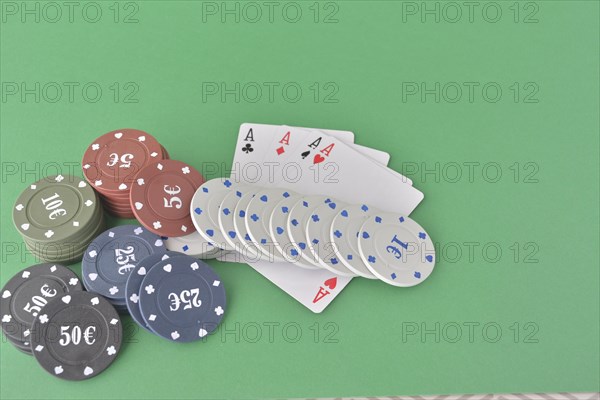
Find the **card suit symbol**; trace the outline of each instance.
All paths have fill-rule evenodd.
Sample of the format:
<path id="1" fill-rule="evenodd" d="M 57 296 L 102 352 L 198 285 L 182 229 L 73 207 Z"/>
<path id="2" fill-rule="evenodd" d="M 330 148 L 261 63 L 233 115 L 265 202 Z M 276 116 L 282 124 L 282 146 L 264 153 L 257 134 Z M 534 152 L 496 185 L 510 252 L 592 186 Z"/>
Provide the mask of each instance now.
<path id="1" fill-rule="evenodd" d="M 204 193 L 208 193 L 209 191 L 209 189 L 205 187 L 203 187 L 202 190 Z"/>
<path id="2" fill-rule="evenodd" d="M 182 249 L 185 253 L 186 252 L 189 250 L 189 246 L 186 245 L 182 247 Z"/>
<path id="3" fill-rule="evenodd" d="M 369 255 L 368 258 L 368 262 L 372 264 L 376 262 L 376 258 L 373 256 Z"/>
<path id="4" fill-rule="evenodd" d="M 114 136 L 115 138 L 120 139 L 123 135 L 120 131 L 119 133 L 115 133 Z"/>
<path id="5" fill-rule="evenodd" d="M 154 289 L 153 285 L 148 285 L 144 288 L 147 293 L 147 294 L 151 295 L 150 294 L 154 293 L 155 289 Z"/>
<path id="6" fill-rule="evenodd" d="M 362 205 L 361 208 L 361 210 L 365 212 L 369 210 L 369 207 L 366 205 Z"/>
<path id="7" fill-rule="evenodd" d="M 283 213 L 287 213 L 289 212 L 289 208 L 287 206 L 283 206 L 281 209 Z"/>
<path id="8" fill-rule="evenodd" d="M 171 338 L 174 340 L 176 340 L 180 338 L 180 334 L 177 332 L 179 331 L 175 331 L 171 333 Z"/>
<path id="9" fill-rule="evenodd" d="M 110 357 L 111 356 L 116 354 L 116 350 L 114 346 L 109 346 L 107 349 L 107 353 Z"/>
<path id="10" fill-rule="evenodd" d="M 281 227 L 277 227 L 276 230 L 277 234 L 281 235 L 284 231 L 285 230 Z"/>
<path id="11" fill-rule="evenodd" d="M 393 273 L 389 276 L 391 276 L 391 278 L 395 280 L 397 277 L 396 273 Z"/>
<path id="12" fill-rule="evenodd" d="M 5 299 L 11 296 L 12 295 L 10 291 L 6 290 L 2 293 L 2 298 Z"/>
<path id="13" fill-rule="evenodd" d="M 403 223 L 405 219 L 403 218 L 405 217 L 400 217 L 399 220 L 399 222 Z"/>
<path id="14" fill-rule="evenodd" d="M 302 242 L 299 242 L 298 244 L 298 248 L 299 246 L 301 250 L 305 250 L 306 248 L 306 243 Z"/>
<path id="15" fill-rule="evenodd" d="M 19 204 L 15 207 L 18 211 L 22 211 L 24 208 L 25 207 L 21 204 Z"/>
<path id="16" fill-rule="evenodd" d="M 143 142 L 146 140 L 146 137 L 142 135 L 143 136 L 139 136 L 138 138 L 138 141 Z"/>
<path id="17" fill-rule="evenodd" d="M 96 180 L 94 183 L 95 186 L 99 187 L 103 185 L 103 181 L 101 180 Z"/>
<path id="18" fill-rule="evenodd" d="M 201 213 L 203 212 L 202 209 L 198 208 L 195 208 L 194 211 L 197 215 L 203 214 Z"/>
<path id="19" fill-rule="evenodd" d="M 90 301 L 92 305 L 98 305 L 99 303 L 99 298 L 97 297 L 95 297 L 90 300 Z"/>
<path id="20" fill-rule="evenodd" d="M 254 151 L 254 148 L 252 148 L 251 144 L 247 143 L 241 150 L 245 153 L 248 154 Z"/>
<path id="21" fill-rule="evenodd" d="M 75 286 L 79 283 L 79 279 L 75 278 L 71 278 L 69 281 L 69 285 L 74 286 Z"/>
<path id="22" fill-rule="evenodd" d="M 88 252 L 88 254 L 91 258 L 95 258 L 97 255 L 97 251 L 95 250 L 90 250 L 92 251 Z"/>
<path id="23" fill-rule="evenodd" d="M 51 272 L 55 272 L 57 269 L 56 265 L 52 265 L 50 269 Z"/>
<path id="24" fill-rule="evenodd" d="M 205 337 L 208 333 L 205 329 L 201 328 L 199 331 L 199 337 Z"/>
<path id="25" fill-rule="evenodd" d="M 238 189 L 238 191 L 236 191 L 236 196 L 238 197 L 242 197 L 242 191 L 241 193 Z"/>
<path id="26" fill-rule="evenodd" d="M 342 236 L 342 232 L 341 232 L 338 230 L 337 229 L 334 233 L 334 234 L 337 238 L 341 238 Z"/>
<path id="27" fill-rule="evenodd" d="M 366 239 L 370 238 L 370 236 L 368 232 L 364 231 L 362 234 L 362 236 L 365 240 Z"/>
<path id="28" fill-rule="evenodd" d="M 88 376 L 94 373 L 94 371 L 91 367 L 87 366 L 86 366 L 83 372 L 85 376 Z"/>
<path id="29" fill-rule="evenodd" d="M 129 300 L 135 304 L 137 304 L 139 299 L 139 297 L 137 293 L 135 293 L 131 295 L 129 299 L 131 299 Z"/>
<path id="30" fill-rule="evenodd" d="M 21 227 L 24 231 L 27 231 L 29 229 L 30 225 L 31 224 L 26 223 L 24 224 L 22 224 Z"/>
<path id="31" fill-rule="evenodd" d="M 71 296 L 69 295 L 65 295 L 67 296 L 63 296 L 61 300 L 66 304 L 69 304 L 71 300 Z"/>
<path id="32" fill-rule="evenodd" d="M 228 208 L 224 208 L 223 210 L 223 214 L 225 215 L 229 215 L 230 213 L 230 209 Z"/>
<path id="33" fill-rule="evenodd" d="M 426 234 L 423 232 L 419 232 L 418 236 L 419 236 L 420 239 L 426 239 Z"/>
<path id="34" fill-rule="evenodd" d="M 268 201 L 268 197 L 266 195 L 262 195 L 260 198 L 261 201 L 266 202 Z"/>
<path id="35" fill-rule="evenodd" d="M 137 272 L 138 275 L 146 275 L 147 271 L 145 268 L 145 267 L 141 266 Z"/>
<path id="36" fill-rule="evenodd" d="M 41 352 L 44 348 L 45 347 L 41 345 L 37 345 L 35 349 L 36 352 Z"/>
<path id="37" fill-rule="evenodd" d="M 415 272 L 414 273 L 414 277 L 418 279 L 422 278 L 421 277 L 421 273 L 417 271 Z"/>
<path id="38" fill-rule="evenodd" d="M 245 215 L 245 210 L 240 210 L 239 215 L 240 218 L 244 218 L 246 214 Z"/>
<path id="39" fill-rule="evenodd" d="M 325 281 L 324 284 L 327 287 L 331 290 L 335 289 L 337 285 L 337 277 L 333 277 Z"/>
<path id="40" fill-rule="evenodd" d="M 329 203 L 333 201 L 329 198 L 327 198 L 324 202 L 326 204 L 328 204 Z"/>
<path id="41" fill-rule="evenodd" d="M 278 155 L 280 155 L 284 153 L 285 151 L 284 147 L 282 146 L 276 149 L 277 156 Z"/>
<path id="42" fill-rule="evenodd" d="M 2 321 L 4 323 L 9 323 L 12 319 L 11 315 L 5 314 L 4 316 L 3 314 Z"/>
<path id="43" fill-rule="evenodd" d="M 186 166 L 181 169 L 183 174 L 186 175 L 186 174 L 190 174 L 190 170 L 189 166 Z"/>
<path id="44" fill-rule="evenodd" d="M 335 209 L 337 206 L 335 202 L 331 202 L 330 204 L 329 202 L 329 206 L 330 208 L 335 210 Z"/>
<path id="45" fill-rule="evenodd" d="M 209 237 L 213 237 L 214 233 L 214 230 L 210 229 L 208 229 L 207 231 L 206 229 L 206 233 Z"/>
<path id="46" fill-rule="evenodd" d="M 158 170 L 162 171 L 164 167 L 161 163 L 158 163 L 156 166 Z"/>
<path id="47" fill-rule="evenodd" d="M 89 273 L 88 276 L 91 281 L 95 281 L 97 279 L 98 275 L 97 273 Z"/>
<path id="48" fill-rule="evenodd" d="M 233 240 L 236 236 L 236 232 L 234 231 L 229 231 L 228 234 Z"/>
<path id="49" fill-rule="evenodd" d="M 81 181 L 78 183 L 78 187 L 81 188 L 85 187 L 87 185 L 85 181 Z"/>
<path id="50" fill-rule="evenodd" d="M 323 162 L 325 159 L 324 157 L 319 154 L 316 154 L 313 159 L 313 163 L 316 164 Z"/>
<path id="51" fill-rule="evenodd" d="M 335 265 L 339 263 L 338 262 L 337 258 L 331 258 L 330 260 L 331 264 Z"/>
<path id="52" fill-rule="evenodd" d="M 220 306 L 219 306 L 214 309 L 215 313 L 215 314 L 219 316 L 223 314 L 224 312 L 223 308 Z"/>
<path id="53" fill-rule="evenodd" d="M 151 314 L 149 317 L 149 321 L 155 321 L 157 317 L 155 314 Z"/>
<path id="54" fill-rule="evenodd" d="M 382 221 L 381 217 L 377 216 L 375 218 L 375 222 L 377 223 L 381 223 Z"/>
<path id="55" fill-rule="evenodd" d="M 145 181 L 144 178 L 138 178 L 137 181 L 136 181 L 139 186 L 141 186 L 145 185 Z"/>
<path id="56" fill-rule="evenodd" d="M 303 201 L 302 203 L 303 207 L 308 207 L 309 205 L 310 204 L 306 201 Z"/>
<path id="57" fill-rule="evenodd" d="M 311 217 L 314 222 L 319 222 L 320 220 L 318 215 L 317 214 L 313 214 L 315 215 L 311 215 L 313 216 Z"/>
<path id="58" fill-rule="evenodd" d="M 120 190 L 124 190 L 128 189 L 128 186 L 124 183 L 123 183 L 119 185 L 118 189 Z"/>
<path id="59" fill-rule="evenodd" d="M 110 294 L 114 296 L 115 294 L 119 292 L 119 289 L 115 286 L 114 286 L 109 289 Z"/>
<path id="60" fill-rule="evenodd" d="M 219 287 L 221 282 L 218 280 L 214 280 L 212 286 L 217 287 Z"/>
<path id="61" fill-rule="evenodd" d="M 170 264 L 165 264 L 167 265 L 163 266 L 163 270 L 166 272 L 170 273 L 172 270 L 172 265 Z"/>
<path id="62" fill-rule="evenodd" d="M 292 219 L 291 222 L 291 223 L 293 226 L 297 226 L 299 223 L 296 219 Z"/>
<path id="63" fill-rule="evenodd" d="M 94 204 L 95 203 L 91 200 L 87 200 L 84 204 L 88 207 Z"/>
<path id="64" fill-rule="evenodd" d="M 64 180 L 64 176 L 60 175 L 58 175 L 57 177 L 56 175 L 55 181 L 60 183 L 61 182 Z"/>
<path id="65" fill-rule="evenodd" d="M 57 375 L 59 375 L 63 373 L 64 372 L 63 367 L 59 365 L 54 368 L 54 373 Z"/>
<path id="66" fill-rule="evenodd" d="M 348 259 L 346 260 L 352 260 L 353 258 L 352 254 L 348 254 L 346 258 Z"/>
<path id="67" fill-rule="evenodd" d="M 135 202 L 134 207 L 135 205 L 136 210 L 141 210 L 143 207 L 144 206 L 143 203 L 139 202 Z"/>
<path id="68" fill-rule="evenodd" d="M 317 243 L 318 245 L 319 241 L 318 239 L 314 239 L 313 238 L 312 243 L 316 245 Z"/>
<path id="69" fill-rule="evenodd" d="M 244 238 L 245 238 L 246 241 L 251 241 L 251 239 L 249 235 L 250 234 L 246 234 Z"/>
<path id="70" fill-rule="evenodd" d="M 255 222 L 258 220 L 259 220 L 259 218 L 257 214 L 252 214 L 250 218 Z"/>
<path id="71" fill-rule="evenodd" d="M 187 233 L 188 227 L 186 225 L 182 225 L 180 229 L 181 229 L 181 231 L 185 233 L 186 231 Z"/>
<path id="72" fill-rule="evenodd" d="M 299 253 L 298 252 L 296 249 L 291 249 L 290 254 L 295 257 L 296 255 L 297 257 Z"/>
<path id="73" fill-rule="evenodd" d="M 28 329 L 24 331 L 23 334 L 24 337 L 29 337 L 31 332 L 29 329 Z"/>
<path id="74" fill-rule="evenodd" d="M 230 188 L 232 184 L 230 180 L 225 180 L 223 183 L 223 185 L 227 187 L 228 188 Z"/>
<path id="75" fill-rule="evenodd" d="M 264 238 L 260 240 L 261 245 L 262 244 L 266 244 L 267 242 L 268 241 Z"/>
<path id="76" fill-rule="evenodd" d="M 163 242 L 162 239 L 158 239 L 154 242 L 154 246 L 157 247 L 161 247 L 163 246 Z"/>
<path id="77" fill-rule="evenodd" d="M 154 224 L 153 225 L 154 229 L 158 230 L 158 229 L 162 228 L 162 225 L 160 221 L 156 221 L 152 223 Z"/>
<path id="78" fill-rule="evenodd" d="M 424 258 L 429 262 L 433 262 L 433 257 L 432 255 L 428 255 Z"/>
<path id="79" fill-rule="evenodd" d="M 47 315 L 48 314 L 44 314 L 39 317 L 39 319 L 40 323 L 45 324 L 49 321 L 49 319 Z"/>
<path id="80" fill-rule="evenodd" d="M 190 265 L 191 269 L 195 271 L 199 269 L 199 264 L 196 262 L 195 262 Z"/>
<path id="81" fill-rule="evenodd" d="M 306 151 L 302 153 L 301 154 L 301 158 L 304 159 L 310 154 L 310 150 Z"/>
<path id="82" fill-rule="evenodd" d="M 92 144 L 92 150 L 96 151 L 97 150 L 101 147 L 100 146 L 99 144 Z"/>
<path id="83" fill-rule="evenodd" d="M 48 238 L 51 238 L 55 234 L 52 230 L 48 230 L 44 235 Z"/>

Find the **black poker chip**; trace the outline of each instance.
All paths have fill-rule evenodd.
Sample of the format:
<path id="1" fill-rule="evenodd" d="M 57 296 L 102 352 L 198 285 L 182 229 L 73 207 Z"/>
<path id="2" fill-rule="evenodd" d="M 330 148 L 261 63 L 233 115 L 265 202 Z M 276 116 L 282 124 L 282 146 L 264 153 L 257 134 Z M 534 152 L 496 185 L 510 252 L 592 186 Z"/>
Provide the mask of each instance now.
<path id="1" fill-rule="evenodd" d="M 6 336 L 17 342 L 28 342 L 30 338 L 31 327 L 34 320 L 49 302 L 67 293 L 83 290 L 81 282 L 75 273 L 65 266 L 58 264 L 47 263 L 31 266 L 21 271 L 10 279 L 3 288 L 0 297 L 0 310 L 2 330 Z"/>
<path id="2" fill-rule="evenodd" d="M 115 359 L 119 352 L 122 342 L 122 324 L 116 310 L 107 300 L 97 293 L 87 292 L 73 292 L 61 296 L 48 303 L 35 320 L 32 327 L 31 342 L 31 348 L 34 356 L 41 366 L 54 376 L 68 380 L 83 380 L 96 376 L 107 368 Z"/>

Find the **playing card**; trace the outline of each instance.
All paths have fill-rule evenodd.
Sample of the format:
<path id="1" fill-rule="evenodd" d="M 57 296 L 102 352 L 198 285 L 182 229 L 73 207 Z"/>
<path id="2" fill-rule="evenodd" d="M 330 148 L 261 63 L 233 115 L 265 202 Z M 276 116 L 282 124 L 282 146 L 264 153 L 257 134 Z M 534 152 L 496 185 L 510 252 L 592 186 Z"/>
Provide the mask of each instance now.
<path id="1" fill-rule="evenodd" d="M 274 138 L 281 139 L 289 129 L 295 129 L 304 130 L 302 128 L 273 125 L 248 123 L 244 123 L 240 127 L 233 160 L 231 178 L 236 182 L 242 182 L 260 185 L 268 182 L 270 172 L 273 166 L 264 163 L 271 161 L 272 157 L 267 157 L 268 149 Z M 324 130 L 325 133 L 342 141 L 350 143 L 354 141 L 354 135 L 351 131 Z"/>
<path id="2" fill-rule="evenodd" d="M 300 268 L 290 263 L 273 263 L 266 261 L 260 261 L 251 263 L 252 268 L 279 287 L 295 299 L 315 313 L 319 313 L 323 311 L 347 285 L 353 278 L 338 276 L 324 269 L 310 270 Z M 218 258 L 222 261 L 231 261 L 230 259 L 233 255 L 229 254 Z"/>
<path id="3" fill-rule="evenodd" d="M 306 195 L 317 194 L 326 194 L 341 201 L 353 204 L 359 204 L 363 203 L 382 210 L 409 215 L 423 199 L 423 194 L 413 187 L 405 183 L 400 174 L 393 174 L 385 167 L 375 162 L 344 143 L 330 136 L 315 131 L 302 137 L 300 143 L 289 149 L 287 157 L 282 161 L 284 165 L 281 170 L 286 171 L 273 184 L 274 186 L 289 189 Z"/>

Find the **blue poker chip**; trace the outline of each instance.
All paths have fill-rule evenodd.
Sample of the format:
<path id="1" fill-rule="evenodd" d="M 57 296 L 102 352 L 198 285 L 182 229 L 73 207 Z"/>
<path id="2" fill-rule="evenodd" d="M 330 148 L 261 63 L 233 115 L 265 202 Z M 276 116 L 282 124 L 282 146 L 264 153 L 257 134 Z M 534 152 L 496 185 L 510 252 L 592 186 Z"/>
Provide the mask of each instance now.
<path id="1" fill-rule="evenodd" d="M 121 301 L 124 306 L 125 292 L 125 286 L 129 275 L 139 261 L 152 254 L 165 252 L 165 247 L 161 237 L 138 225 L 123 225 L 106 230 L 94 240 L 86 250 L 82 262 L 82 273 L 84 284 L 88 290 L 98 293 L 112 301 Z"/>
<path id="2" fill-rule="evenodd" d="M 226 307 L 226 298 L 224 286 L 219 276 L 206 263 L 186 255 L 163 260 L 154 265 L 147 273 L 141 284 L 139 299 L 140 311 L 148 327 L 156 334 L 166 339 L 177 342 L 190 342 L 199 340 L 216 330 L 223 317 Z"/>
<path id="3" fill-rule="evenodd" d="M 125 286 L 125 296 L 127 310 L 131 316 L 140 326 L 149 331 L 152 332 L 147 326 L 145 321 L 141 313 L 139 303 L 139 297 L 141 285 L 143 280 L 149 271 L 159 262 L 173 257 L 184 256 L 184 254 L 173 251 L 168 251 L 164 253 L 155 253 L 139 261 L 134 269 L 130 273 Z"/>

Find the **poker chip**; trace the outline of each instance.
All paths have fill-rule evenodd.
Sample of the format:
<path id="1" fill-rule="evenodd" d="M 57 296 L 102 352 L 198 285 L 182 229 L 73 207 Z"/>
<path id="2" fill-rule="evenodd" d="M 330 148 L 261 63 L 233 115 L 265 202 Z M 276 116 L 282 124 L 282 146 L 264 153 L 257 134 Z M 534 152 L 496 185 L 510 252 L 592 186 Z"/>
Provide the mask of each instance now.
<path id="1" fill-rule="evenodd" d="M 325 196 L 317 195 L 312 196 L 303 196 L 289 211 L 287 223 L 287 233 L 291 243 L 295 252 L 290 251 L 293 255 L 297 253 L 307 262 L 312 265 L 319 268 L 323 268 L 318 261 L 314 257 L 307 245 L 306 232 L 306 228 L 308 221 L 312 214 L 312 211 L 320 205 L 325 203 L 329 198 Z"/>
<path id="2" fill-rule="evenodd" d="M 230 179 L 217 178 L 207 181 L 198 188 L 193 196 L 190 208 L 193 224 L 202 237 L 215 246 L 227 250 L 234 250 L 227 241 L 223 233 L 219 228 L 218 222 L 220 205 L 227 194 L 234 190 L 234 184 Z"/>
<path id="3" fill-rule="evenodd" d="M 197 170 L 185 163 L 175 160 L 162 160 L 150 164 L 141 169 L 137 175 L 130 192 L 131 207 L 138 221 L 149 230 L 157 234 L 169 237 L 178 237 L 192 234 L 195 229 L 190 214 L 190 208 L 191 200 L 197 190 L 204 182 L 204 178 Z"/>
<path id="4" fill-rule="evenodd" d="M 365 220 L 360 229 L 358 239 L 358 247 L 362 260 L 370 271 L 381 280 L 391 285 L 402 287 L 412 287 L 422 282 L 432 273 L 435 263 L 435 252 L 433 244 L 427 232 L 417 223 L 408 217 L 399 214 L 389 213 L 374 213 Z"/>
<path id="5" fill-rule="evenodd" d="M 34 321 L 32 327 L 31 349 L 35 358 L 44 369 L 54 376 L 68 380 L 83 380 L 96 376 L 107 368 L 115 359 L 120 350 L 122 339 L 122 326 L 118 313 L 108 301 L 96 293 L 80 291 L 61 295 L 49 302 L 37 316 Z"/>
<path id="6" fill-rule="evenodd" d="M 122 311 L 126 311 L 125 288 L 128 277 L 139 261 L 152 254 L 165 252 L 165 247 L 161 237 L 138 225 L 121 225 L 107 230 L 94 239 L 85 251 L 82 263 L 82 271 L 83 283 L 87 290 L 100 294 Z"/>
<path id="7" fill-rule="evenodd" d="M 203 238 L 197 231 L 185 236 L 168 238 L 169 237 L 162 237 L 167 250 L 179 252 L 196 258 L 205 259 L 215 258 L 220 254 L 221 250 L 220 248 L 216 247 Z"/>
<path id="8" fill-rule="evenodd" d="M 138 173 L 146 166 L 151 163 L 169 158 L 168 152 L 153 136 L 146 132 L 134 129 L 122 129 L 109 132 L 95 139 L 91 145 L 85 151 L 82 162 L 82 167 L 85 178 L 93 188 L 97 190 L 107 211 L 113 215 L 123 218 L 134 218 L 134 213 L 130 204 L 130 191 Z"/>
<path id="9" fill-rule="evenodd" d="M 247 205 L 259 188 L 247 185 L 242 185 L 238 184 L 235 189 L 229 192 L 224 198 L 219 207 L 218 222 L 219 228 L 230 248 L 240 251 L 246 247 L 241 241 L 239 236 L 236 231 L 234 221 L 236 214 L 236 209 L 239 203 L 245 199 L 243 204 Z M 255 252 L 251 252 L 252 258 L 256 258 L 258 254 Z M 241 218 L 243 222 L 243 216 Z"/>
<path id="10" fill-rule="evenodd" d="M 226 299 L 224 287 L 219 276 L 204 262 L 185 255 L 162 260 L 153 266 L 147 273 L 141 284 L 139 299 L 140 310 L 146 324 L 155 334 L 169 340 L 177 342 L 188 342 L 200 340 L 215 330 L 221 321 L 226 308 Z"/>
<path id="11" fill-rule="evenodd" d="M 334 243 L 330 238 L 330 230 L 332 222 L 338 212 L 339 208 L 346 204 L 334 199 L 327 199 L 324 203 L 316 207 L 312 212 L 306 226 L 306 234 L 307 244 L 315 259 L 326 269 L 338 275 L 345 276 L 356 276 L 356 274 L 350 270 L 341 263 L 335 253 L 334 248 Z"/>
<path id="12" fill-rule="evenodd" d="M 79 261 L 83 253 L 83 249 L 93 238 L 94 230 L 104 222 L 103 212 L 98 196 L 88 183 L 80 178 L 68 175 L 54 175 L 42 179 L 28 186 L 19 196 L 13 209 L 13 222 L 31 253 L 41 260 L 51 262 Z"/>
<path id="13" fill-rule="evenodd" d="M 310 269 L 317 269 L 318 267 L 304 260 L 293 244 L 287 232 L 287 224 L 290 211 L 293 207 L 302 197 L 297 194 L 291 193 L 288 197 L 284 198 L 277 203 L 274 208 L 269 219 L 269 233 L 277 251 L 286 261 L 291 262 L 300 267 Z"/>
<path id="14" fill-rule="evenodd" d="M 130 315 L 140 326 L 149 331 L 150 331 L 145 322 L 142 316 L 139 305 L 140 291 L 141 284 L 148 272 L 150 270 L 160 261 L 179 256 L 184 256 L 183 254 L 172 251 L 168 251 L 164 253 L 158 253 L 152 254 L 140 260 L 128 276 L 125 289 L 125 294 L 126 306 Z"/>
<path id="15" fill-rule="evenodd" d="M 275 261 L 285 261 L 285 258 L 280 255 L 277 251 L 270 235 L 269 222 L 272 213 L 278 202 L 285 198 L 289 198 L 293 192 L 277 188 L 265 189 L 258 191 L 248 204 L 245 213 L 245 224 L 250 239 L 268 260 Z"/>
<path id="16" fill-rule="evenodd" d="M 58 264 L 46 263 L 31 266 L 21 271 L 11 278 L 2 289 L 0 301 L 0 310 L 2 331 L 9 338 L 13 340 L 13 344 L 22 344 L 30 340 L 32 324 L 35 318 L 51 300 L 64 294 L 82 290 L 82 285 L 76 274 L 65 266 Z"/>
<path id="17" fill-rule="evenodd" d="M 339 209 L 339 211 L 332 221 L 330 231 L 330 239 L 334 245 L 332 248 L 338 261 L 359 276 L 369 279 L 377 279 L 362 261 L 358 249 L 358 240 L 359 230 L 367 217 L 371 215 L 374 210 L 363 203 L 362 205 L 345 205 Z"/>
<path id="18" fill-rule="evenodd" d="M 232 238 L 236 243 L 235 250 L 242 255 L 245 260 L 257 261 L 260 260 L 262 253 L 252 241 L 247 230 L 246 223 L 246 210 L 249 204 L 255 196 L 255 193 L 261 188 L 255 188 L 242 195 L 237 204 L 234 211 L 233 220 L 234 229 L 236 234 Z"/>

